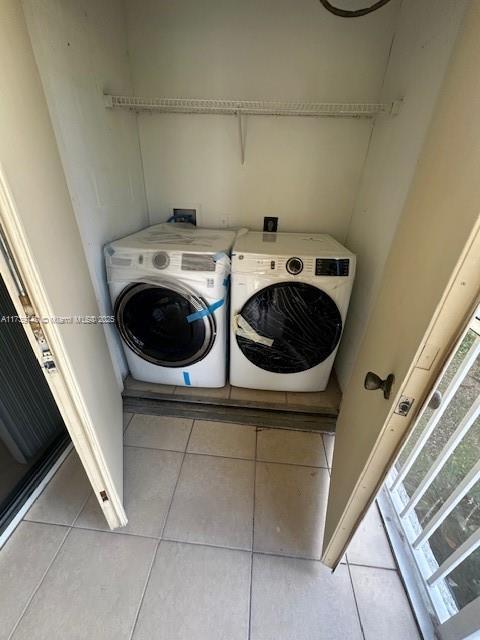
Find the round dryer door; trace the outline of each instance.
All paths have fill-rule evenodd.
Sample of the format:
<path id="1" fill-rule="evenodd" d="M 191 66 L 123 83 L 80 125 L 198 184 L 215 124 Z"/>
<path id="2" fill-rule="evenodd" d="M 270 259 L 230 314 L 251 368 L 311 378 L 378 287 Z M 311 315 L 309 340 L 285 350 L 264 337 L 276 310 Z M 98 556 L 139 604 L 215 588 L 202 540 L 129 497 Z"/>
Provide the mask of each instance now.
<path id="1" fill-rule="evenodd" d="M 207 303 L 183 287 L 170 284 L 158 285 L 139 283 L 126 287 L 117 298 L 114 311 L 117 326 L 124 341 L 138 356 L 154 364 L 166 367 L 182 367 L 199 361 L 206 356 L 213 346 L 216 333 L 215 321 L 213 315 L 207 314 L 192 319 L 192 315 L 207 309 Z"/>
<path id="2" fill-rule="evenodd" d="M 277 373 L 296 373 L 308 370 L 324 361 L 335 349 L 340 339 L 342 328 L 342 321 L 340 313 L 334 301 L 323 291 L 309 284 L 297 282 L 281 282 L 264 288 L 250 298 L 243 307 L 240 314 L 259 335 L 273 340 L 272 346 L 268 346 L 240 336 L 236 336 L 237 342 L 244 355 L 254 364 L 264 370 Z"/>

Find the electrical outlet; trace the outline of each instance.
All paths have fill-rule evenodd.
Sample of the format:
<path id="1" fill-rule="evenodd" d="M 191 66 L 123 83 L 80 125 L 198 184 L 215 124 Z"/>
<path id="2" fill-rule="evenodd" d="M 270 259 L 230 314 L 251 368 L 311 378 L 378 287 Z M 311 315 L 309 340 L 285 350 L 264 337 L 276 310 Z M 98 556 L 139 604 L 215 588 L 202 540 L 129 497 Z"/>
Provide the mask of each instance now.
<path id="1" fill-rule="evenodd" d="M 264 217 L 264 221 L 263 230 L 265 232 L 277 232 L 278 226 L 278 217 Z"/>

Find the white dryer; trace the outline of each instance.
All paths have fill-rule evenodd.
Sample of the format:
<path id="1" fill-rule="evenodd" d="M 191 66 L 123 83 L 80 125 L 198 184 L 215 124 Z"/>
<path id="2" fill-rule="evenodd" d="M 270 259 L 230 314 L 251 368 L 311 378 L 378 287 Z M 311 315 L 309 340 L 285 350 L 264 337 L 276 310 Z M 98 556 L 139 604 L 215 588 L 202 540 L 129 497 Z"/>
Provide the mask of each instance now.
<path id="1" fill-rule="evenodd" d="M 235 236 L 234 232 L 181 227 L 173 224 L 159 224 L 109 244 L 105 248 L 107 275 L 117 328 L 121 336 L 127 361 L 132 375 L 136 380 L 181 386 L 210 387 L 223 387 L 226 383 L 228 316 L 228 298 L 230 267 L 230 254 Z"/>
<path id="2" fill-rule="evenodd" d="M 235 386 L 258 389 L 306 392 L 321 391 L 326 388 L 344 325 L 355 273 L 356 257 L 330 236 L 321 234 L 248 232 L 236 241 L 232 255 L 230 368 L 230 383 Z"/>

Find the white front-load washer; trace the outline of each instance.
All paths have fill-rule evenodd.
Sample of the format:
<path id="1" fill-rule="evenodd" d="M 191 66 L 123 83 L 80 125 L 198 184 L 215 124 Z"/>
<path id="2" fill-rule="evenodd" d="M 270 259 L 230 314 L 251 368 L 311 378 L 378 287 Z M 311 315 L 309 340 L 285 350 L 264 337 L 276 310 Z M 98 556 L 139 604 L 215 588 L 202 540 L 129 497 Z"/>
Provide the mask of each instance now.
<path id="1" fill-rule="evenodd" d="M 235 386 L 258 389 L 306 392 L 321 391 L 326 388 L 344 325 L 355 273 L 356 260 L 354 255 L 330 236 L 322 234 L 249 232 L 236 240 L 232 254 L 230 366 L 230 383 Z"/>
<path id="2" fill-rule="evenodd" d="M 228 318 L 228 299 L 231 249 L 235 236 L 234 232 L 210 230 L 164 223 L 150 227 L 127 237 L 110 243 L 105 248 L 107 274 L 116 325 L 121 337 L 131 374 L 137 380 L 178 386 L 221 387 L 226 384 Z"/>

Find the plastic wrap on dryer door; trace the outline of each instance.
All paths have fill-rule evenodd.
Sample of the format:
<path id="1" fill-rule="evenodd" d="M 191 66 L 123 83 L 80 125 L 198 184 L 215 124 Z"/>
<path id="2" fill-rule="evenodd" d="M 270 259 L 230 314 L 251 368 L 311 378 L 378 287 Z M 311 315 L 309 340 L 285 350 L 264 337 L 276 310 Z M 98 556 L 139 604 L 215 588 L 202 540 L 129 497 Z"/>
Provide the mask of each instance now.
<path id="1" fill-rule="evenodd" d="M 254 362 L 264 370 L 280 373 L 294 373 L 307 370 L 321 363 L 334 351 L 340 339 L 343 326 L 341 315 L 334 301 L 322 290 L 306 283 L 288 281 L 263 288 L 249 298 L 237 315 L 237 325 L 234 329 L 238 346 L 250 362 Z M 243 319 L 239 323 L 238 315 Z"/>

